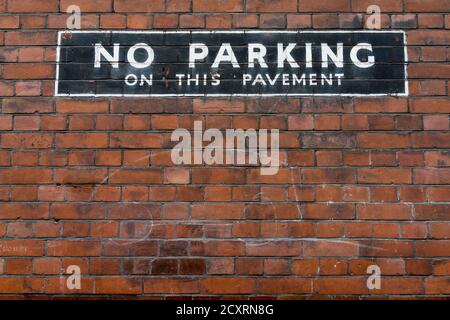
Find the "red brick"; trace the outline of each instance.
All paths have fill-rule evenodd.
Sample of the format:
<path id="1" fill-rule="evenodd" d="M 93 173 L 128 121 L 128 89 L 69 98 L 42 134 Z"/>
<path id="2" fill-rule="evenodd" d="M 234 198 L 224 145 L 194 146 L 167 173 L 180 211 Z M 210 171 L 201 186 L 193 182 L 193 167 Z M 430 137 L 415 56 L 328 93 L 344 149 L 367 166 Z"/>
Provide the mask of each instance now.
<path id="1" fill-rule="evenodd" d="M 252 278 L 214 278 L 210 278 L 202 279 L 200 283 L 201 287 L 201 291 L 208 294 L 243 294 L 250 293 L 254 291 L 255 284 L 255 280 Z"/>
<path id="2" fill-rule="evenodd" d="M 78 256 L 82 257 L 89 256 L 99 256 L 101 247 L 99 242 L 95 241 L 83 240 L 85 241 L 77 240 L 52 240 L 48 242 L 47 254 L 50 256 L 71 256 L 75 257 Z"/>
<path id="3" fill-rule="evenodd" d="M 445 0 L 429 0 L 424 3 L 424 1 L 420 0 L 406 0 L 405 3 L 405 9 L 406 11 L 415 12 L 442 12 L 449 11 L 450 9 L 450 4 Z"/>
<path id="4" fill-rule="evenodd" d="M 449 294 L 450 290 L 450 279 L 448 278 L 443 277 L 441 278 L 429 278 L 425 279 L 425 292 L 428 294 Z"/>
<path id="5" fill-rule="evenodd" d="M 39 240 L 0 240 L 0 251 L 1 255 L 5 257 L 12 256 L 40 256 L 44 255 L 44 242 Z"/>
<path id="6" fill-rule="evenodd" d="M 246 2 L 247 8 L 246 6 L 247 12 L 297 12 L 297 0 L 279 0 L 275 1 L 263 0 L 249 0 Z"/>
<path id="7" fill-rule="evenodd" d="M 40 183 L 44 184 L 52 182 L 52 170 L 48 169 L 26 168 L 4 168 L 0 170 L 0 183 L 5 184 L 36 184 Z"/>
<path id="8" fill-rule="evenodd" d="M 450 169 L 444 168 L 432 168 L 428 169 L 414 169 L 414 183 L 419 184 L 446 184 L 450 183 Z"/>
<path id="9" fill-rule="evenodd" d="M 358 182 L 363 183 L 378 183 L 389 184 L 393 183 L 398 184 L 411 184 L 412 180 L 412 175 L 411 170 L 407 169 L 399 168 L 363 168 L 358 170 Z"/>
<path id="10" fill-rule="evenodd" d="M 179 18 L 179 24 L 181 28 L 204 28 L 205 26 L 205 16 L 203 15 L 181 15 Z"/>
<path id="11" fill-rule="evenodd" d="M 191 8 L 191 1 L 187 0 L 170 0 L 166 1 L 166 8 L 167 12 L 190 12 Z"/>
<path id="12" fill-rule="evenodd" d="M 8 12 L 21 13 L 25 13 L 48 12 L 57 12 L 58 8 L 58 0 L 34 1 L 28 1 L 26 2 L 18 0 L 8 0 Z"/>
<path id="13" fill-rule="evenodd" d="M 355 12 L 361 12 L 366 13 L 369 6 L 373 5 L 377 5 L 381 8 L 382 12 L 402 12 L 403 10 L 403 1 L 401 0 L 358 0 L 356 1 L 352 1 L 352 10 Z"/>
<path id="14" fill-rule="evenodd" d="M 378 99 L 372 99 L 357 98 L 355 101 L 355 112 L 372 113 L 378 113 L 382 112 L 391 113 L 399 113 L 407 111 L 407 101 L 403 99 L 390 98 Z"/>
<path id="15" fill-rule="evenodd" d="M 150 278 L 144 280 L 144 293 L 165 294 L 181 294 L 198 293 L 200 289 L 199 286 L 199 279 L 193 278 L 194 279 L 184 278 L 169 278 Z"/>
<path id="16" fill-rule="evenodd" d="M 312 19 L 311 15 L 301 14 L 303 15 L 289 14 L 287 16 L 287 28 L 300 29 L 304 29 L 311 28 L 312 26 Z"/>
<path id="17" fill-rule="evenodd" d="M 64 148 L 106 148 L 108 143 L 108 135 L 105 133 L 68 133 L 66 134 L 62 133 L 56 135 L 56 146 Z"/>
<path id="18" fill-rule="evenodd" d="M 56 41 L 56 32 L 46 32 L 42 31 L 38 32 L 34 31 L 11 31 L 6 34 L 5 39 L 5 43 L 8 45 L 24 45 L 28 46 L 33 45 L 55 45 Z M 38 65 L 34 66 L 43 68 L 44 67 L 51 67 L 51 65 Z M 31 67 L 34 65 L 23 65 L 24 69 L 26 66 Z M 29 77 L 25 79 L 30 79 Z"/>
<path id="19" fill-rule="evenodd" d="M 193 0 L 192 2 L 193 12 L 243 12 L 243 0 L 231 0 L 227 1 L 215 0 Z"/>
<path id="20" fill-rule="evenodd" d="M 135 278 L 106 277 L 100 278 L 95 278 L 95 292 L 102 294 L 137 294 L 142 293 L 142 280 Z"/>
<path id="21" fill-rule="evenodd" d="M 154 0 L 150 1 L 144 0 L 115 0 L 114 3 L 114 12 L 143 12 L 147 13 L 152 12 L 164 12 L 165 3 L 164 0 Z"/>
<path id="22" fill-rule="evenodd" d="M 82 13 L 83 12 L 91 12 L 95 13 L 100 12 L 111 12 L 112 10 L 112 0 L 77 0 L 76 5 L 80 7 Z M 61 0 L 60 2 L 60 6 L 61 12 L 66 12 L 68 7 L 69 7 L 74 4 L 71 0 Z"/>
<path id="23" fill-rule="evenodd" d="M 449 130 L 450 126 L 450 123 L 448 115 L 427 115 L 423 117 L 424 126 L 424 130 Z"/>
<path id="24" fill-rule="evenodd" d="M 0 16 L 0 28 L 5 29 L 15 29 L 19 28 L 19 17 L 17 16 Z"/>
<path id="25" fill-rule="evenodd" d="M 434 262 L 434 268 L 433 274 L 439 276 L 448 276 L 450 273 L 450 260 L 438 260 Z M 433 269 L 431 266 L 431 263 L 430 265 L 430 269 Z M 432 272 L 428 273 L 429 274 Z"/>
<path id="26" fill-rule="evenodd" d="M 450 248 L 449 243 L 450 245 L 450 240 L 442 240 L 440 241 L 422 241 L 417 243 L 416 246 L 416 256 L 419 257 L 448 257 Z"/>
<path id="27" fill-rule="evenodd" d="M 368 293 L 366 279 L 350 278 L 332 278 L 328 277 L 326 278 L 319 278 L 315 279 L 313 284 L 314 288 L 314 292 L 325 294 L 341 295 L 350 294 L 359 294 L 359 295 Z"/>
<path id="28" fill-rule="evenodd" d="M 49 64 L 8 64 L 4 66 L 4 78 L 7 79 L 16 80 L 25 79 L 29 80 L 40 79 L 49 79 L 53 77 L 54 71 L 54 66 Z"/>

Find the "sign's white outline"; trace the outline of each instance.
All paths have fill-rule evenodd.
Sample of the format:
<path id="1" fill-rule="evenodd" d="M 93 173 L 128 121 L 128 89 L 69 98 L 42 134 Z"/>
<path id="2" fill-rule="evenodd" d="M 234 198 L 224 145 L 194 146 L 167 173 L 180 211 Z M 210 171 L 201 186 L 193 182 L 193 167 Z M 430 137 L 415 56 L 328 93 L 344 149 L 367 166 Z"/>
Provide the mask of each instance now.
<path id="1" fill-rule="evenodd" d="M 384 97 L 388 96 L 397 97 L 409 97 L 409 86 L 407 69 L 408 63 L 407 40 L 407 35 L 405 31 L 401 30 L 313 30 L 309 31 L 305 30 L 298 31 L 292 30 L 187 30 L 165 31 L 138 30 L 134 31 L 128 30 L 63 30 L 58 32 L 56 62 L 55 97 L 147 97 L 231 97 L 267 97 L 284 96 L 291 97 L 314 96 L 331 96 L 354 97 Z M 189 34 L 203 34 L 226 33 L 234 34 L 251 33 L 345 33 L 399 33 L 403 34 L 404 43 L 404 55 L 405 59 L 404 63 L 405 73 L 405 92 L 401 93 L 362 94 L 340 93 L 273 93 L 247 94 L 240 93 L 236 94 L 168 94 L 99 94 L 92 93 L 80 94 L 66 94 L 58 92 L 60 53 L 61 39 L 63 33 L 112 33 L 137 34 L 141 33 L 152 34 L 174 34 L 178 33 Z"/>

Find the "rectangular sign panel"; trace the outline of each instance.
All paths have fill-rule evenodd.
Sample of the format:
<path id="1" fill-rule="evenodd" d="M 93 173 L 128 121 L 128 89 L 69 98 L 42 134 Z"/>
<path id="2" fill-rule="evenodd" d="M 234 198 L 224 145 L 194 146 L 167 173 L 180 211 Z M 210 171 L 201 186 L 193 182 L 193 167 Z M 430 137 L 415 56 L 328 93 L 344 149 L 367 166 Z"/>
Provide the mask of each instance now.
<path id="1" fill-rule="evenodd" d="M 385 95 L 408 96 L 406 34 L 402 31 L 293 31 L 233 30 L 229 31 L 61 31 L 58 36 L 57 73 L 55 96 L 181 96 L 224 96 L 381 96 Z"/>

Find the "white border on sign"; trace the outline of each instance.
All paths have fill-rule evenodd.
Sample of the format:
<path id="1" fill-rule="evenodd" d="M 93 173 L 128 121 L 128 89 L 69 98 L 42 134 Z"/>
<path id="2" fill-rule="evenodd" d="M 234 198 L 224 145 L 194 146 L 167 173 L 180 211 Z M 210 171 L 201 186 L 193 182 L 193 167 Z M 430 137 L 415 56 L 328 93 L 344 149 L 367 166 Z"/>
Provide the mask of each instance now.
<path id="1" fill-rule="evenodd" d="M 139 30 L 135 31 L 127 30 L 120 30 L 116 31 L 112 30 L 65 30 L 58 32 L 57 50 L 56 59 L 55 97 L 266 97 L 287 96 L 291 97 L 314 96 L 331 96 L 354 97 L 373 97 L 388 96 L 407 97 L 409 94 L 409 86 L 407 69 L 408 63 L 407 40 L 407 35 L 405 31 L 401 30 L 314 30 L 310 31 L 278 30 L 190 30 L 164 31 L 155 31 Z M 58 93 L 60 53 L 61 39 L 63 33 L 113 33 L 136 34 L 142 33 L 149 34 L 174 34 L 178 33 L 187 34 L 202 34 L 227 33 L 231 34 L 254 33 L 310 33 L 400 33 L 403 35 L 404 43 L 405 92 L 401 93 L 362 94 L 336 93 L 271 93 L 249 94 L 238 93 L 238 94 L 145 94 L 97 94 L 93 93 L 79 94 L 70 94 Z"/>

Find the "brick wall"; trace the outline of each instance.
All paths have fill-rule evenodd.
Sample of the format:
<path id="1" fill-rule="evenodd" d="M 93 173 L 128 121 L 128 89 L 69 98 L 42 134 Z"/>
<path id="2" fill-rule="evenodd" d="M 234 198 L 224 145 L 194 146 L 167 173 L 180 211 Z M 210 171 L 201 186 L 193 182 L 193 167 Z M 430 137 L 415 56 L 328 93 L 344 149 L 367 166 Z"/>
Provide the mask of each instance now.
<path id="1" fill-rule="evenodd" d="M 0 0 L 0 292 L 1 296 L 56 295 L 222 296 L 316 297 L 321 296 L 450 296 L 450 138 L 449 123 L 450 101 L 450 1 L 446 0 L 114 0 Z M 382 28 L 407 30 L 409 63 L 409 98 L 324 98 L 178 99 L 54 98 L 54 89 L 57 31 L 66 29 L 66 8 L 73 3 L 82 7 L 82 29 L 232 29 L 362 29 L 368 5 L 380 5 L 382 12 Z M 173 166 L 170 155 L 172 129 L 192 128 L 194 120 L 202 120 L 207 127 L 232 128 L 279 128 L 283 166 L 276 176 L 260 177 L 258 168 L 223 166 L 219 167 Z M 82 289 L 69 291 L 66 284 L 68 265 L 79 265 L 82 273 Z M 367 289 L 367 266 L 377 264 L 382 270 L 382 289 Z"/>

